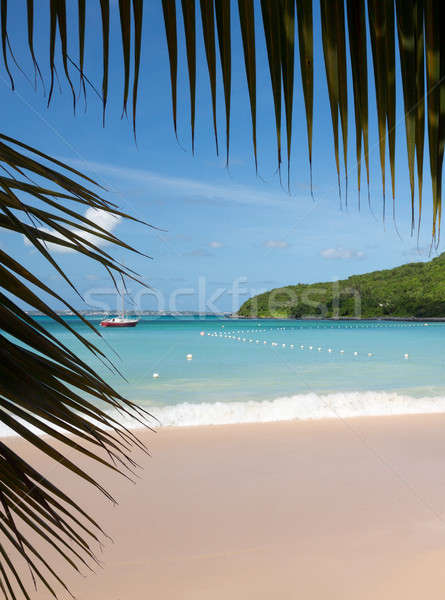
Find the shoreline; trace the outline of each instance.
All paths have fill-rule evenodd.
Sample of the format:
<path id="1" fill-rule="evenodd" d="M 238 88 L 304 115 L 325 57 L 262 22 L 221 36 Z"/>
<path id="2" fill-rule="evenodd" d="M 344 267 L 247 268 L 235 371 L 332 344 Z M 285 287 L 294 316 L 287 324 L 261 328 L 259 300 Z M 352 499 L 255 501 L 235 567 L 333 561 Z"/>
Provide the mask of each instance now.
<path id="1" fill-rule="evenodd" d="M 266 317 L 256 316 L 243 316 L 240 315 L 228 317 L 233 320 L 264 320 L 303 321 L 319 321 L 334 322 L 352 321 L 356 322 L 365 321 L 381 322 L 379 321 L 398 322 L 423 322 L 427 323 L 432 322 L 445 322 L 445 317 L 364 317 L 350 317 L 346 316 L 340 317 L 319 317 L 315 316 L 303 317 L 276 317 L 270 316 Z"/>
<path id="2" fill-rule="evenodd" d="M 152 595 L 167 600 L 269 599 L 272 594 L 285 598 L 356 600 L 413 600 L 423 596 L 435 600 L 443 597 L 445 548 L 445 481 L 442 475 L 445 458 L 445 414 L 295 421 L 195 427 L 170 427 L 140 434 L 153 456 L 135 456 L 145 469 L 135 487 L 85 459 L 78 460 L 118 498 L 120 505 L 114 508 L 101 496 L 16 438 L 7 442 L 47 473 L 97 518 L 116 543 L 107 543 L 101 559 L 104 568 L 83 580 L 61 565 L 61 571 L 79 600 L 144 600 Z M 42 589 L 33 598 L 44 600 L 48 597 Z"/>
<path id="3" fill-rule="evenodd" d="M 196 321 L 209 321 L 209 318 L 216 320 L 262 320 L 305 321 L 324 321 L 328 322 L 337 321 L 369 321 L 420 322 L 445 322 L 445 317 L 416 317 L 412 316 L 400 317 L 395 316 L 363 317 L 340 316 L 338 317 L 319 317 L 315 315 L 306 317 L 279 317 L 269 316 L 265 317 L 257 316 L 247 316 L 232 314 L 220 314 L 216 313 L 202 314 L 195 313 L 167 314 L 160 314 L 140 313 L 129 310 L 128 315 L 142 318 L 147 317 L 157 317 L 149 320 L 155 321 L 158 317 L 162 322 L 167 318 L 171 318 L 180 321 L 183 316 L 185 321 L 190 321 L 190 317 L 194 317 Z M 100 318 L 109 315 L 105 312 L 92 313 L 79 311 L 83 317 L 89 317 Z M 71 317 L 76 315 L 55 311 L 60 317 Z M 32 317 L 45 317 L 45 315 L 38 313 L 28 313 Z"/>
<path id="4" fill-rule="evenodd" d="M 159 406 L 148 406 L 144 408 L 153 416 L 147 423 L 154 430 L 180 429 L 282 423 L 300 423 L 358 419 L 413 416 L 445 415 L 445 394 L 432 396 L 412 396 L 395 391 L 368 390 L 364 391 L 333 392 L 327 393 L 307 392 L 290 396 L 282 396 L 269 400 L 218 401 L 196 403 L 188 402 Z M 132 420 L 121 420 L 121 424 L 133 431 L 144 431 L 145 427 Z M 5 431 L 0 428 L 0 440 L 18 439 L 18 435 L 13 430 Z M 42 437 L 47 437 L 41 430 L 33 427 L 33 432 Z M 118 413 L 110 413 L 117 418 Z"/>

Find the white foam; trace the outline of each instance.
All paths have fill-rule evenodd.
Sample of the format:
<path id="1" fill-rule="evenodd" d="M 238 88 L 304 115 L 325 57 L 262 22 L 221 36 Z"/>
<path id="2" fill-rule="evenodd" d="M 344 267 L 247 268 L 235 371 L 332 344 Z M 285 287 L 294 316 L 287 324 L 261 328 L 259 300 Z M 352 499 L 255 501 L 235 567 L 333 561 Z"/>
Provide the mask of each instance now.
<path id="1" fill-rule="evenodd" d="M 355 417 L 415 414 L 445 413 L 445 396 L 425 397 L 414 397 L 397 393 L 369 391 L 365 392 L 343 392 L 324 394 L 311 393 L 280 397 L 270 401 L 224 402 L 207 403 L 184 403 L 159 407 L 149 407 L 148 410 L 160 423 L 149 423 L 153 426 L 183 426 L 218 425 L 244 423 L 257 423 L 298 420 L 333 419 L 337 418 L 344 419 Z M 0 422 L 0 437 L 16 434 Z M 127 427 L 132 428 L 140 426 L 134 421 L 123 422 L 121 414 L 118 420 Z M 39 430 L 32 428 L 35 433 L 40 434 Z"/>
<path id="2" fill-rule="evenodd" d="M 364 416 L 445 413 L 445 397 L 423 397 L 419 398 L 393 393 L 368 391 L 370 392 L 354 392 L 323 394 L 311 393 L 277 398 L 271 401 L 225 402 L 205 403 L 196 404 L 186 403 L 161 407 L 151 407 L 150 411 L 160 422 L 162 426 L 190 426 L 301 420 L 336 418 L 347 418 Z"/>

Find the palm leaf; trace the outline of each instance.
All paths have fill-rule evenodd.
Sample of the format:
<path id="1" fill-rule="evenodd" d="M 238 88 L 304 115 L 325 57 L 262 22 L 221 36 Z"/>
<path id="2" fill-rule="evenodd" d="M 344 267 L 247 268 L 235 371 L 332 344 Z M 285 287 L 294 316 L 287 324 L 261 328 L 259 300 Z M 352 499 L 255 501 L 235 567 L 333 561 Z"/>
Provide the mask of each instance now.
<path id="1" fill-rule="evenodd" d="M 133 93 L 132 99 L 133 111 L 133 131 L 136 136 L 136 118 L 137 98 L 139 81 L 140 61 L 141 56 L 142 36 L 143 5 L 143 0 L 133 0 L 133 12 L 135 32 L 134 49 L 134 70 Z"/>
<path id="2" fill-rule="evenodd" d="M 442 11 L 440 4 L 431 0 L 425 0 L 425 35 L 426 57 L 428 128 L 430 163 L 430 168 L 432 180 L 433 200 L 433 235 L 436 234 L 441 213 L 442 170 L 445 135 L 445 92 L 443 83 L 445 72 L 445 51 L 441 42 L 441 34 L 442 26 L 441 15 Z"/>
<path id="3" fill-rule="evenodd" d="M 424 73 L 424 25 L 423 2 L 417 1 L 416 4 L 415 27 L 416 33 L 416 122 L 416 158 L 417 164 L 418 186 L 419 205 L 418 236 L 420 233 L 420 220 L 422 212 L 423 165 L 424 149 L 425 110 L 425 100 L 424 96 L 425 92 Z"/>
<path id="4" fill-rule="evenodd" d="M 339 193 L 341 199 L 340 174 L 339 148 L 338 121 L 340 102 L 340 96 L 339 85 L 340 81 L 339 54 L 339 45 L 337 39 L 337 18 L 338 4 L 337 0 L 320 0 L 322 29 L 323 50 L 324 54 L 326 76 L 333 129 L 335 156 Z"/>
<path id="5" fill-rule="evenodd" d="M 395 29 L 394 2 L 389 0 L 385 4 L 387 29 L 385 34 L 387 63 L 386 71 L 387 77 L 386 110 L 387 118 L 389 153 L 391 176 L 393 207 L 393 217 L 395 214 L 395 154 L 396 132 L 396 97 L 395 64 Z"/>
<path id="6" fill-rule="evenodd" d="M 368 131 L 368 98 L 367 65 L 367 46 L 366 35 L 365 4 L 365 0 L 347 0 L 347 12 L 351 66 L 353 85 L 355 118 L 356 134 L 356 150 L 357 170 L 359 201 L 360 204 L 361 172 L 361 157 L 362 153 L 361 146 L 363 140 L 364 153 L 369 197 L 369 154 Z"/>
<path id="7" fill-rule="evenodd" d="M 130 60 L 131 38 L 131 17 L 130 0 L 119 0 L 119 8 L 121 29 L 122 41 L 123 62 L 124 66 L 124 81 L 123 104 L 123 114 L 126 114 L 129 89 L 130 73 Z"/>
<path id="8" fill-rule="evenodd" d="M 172 95 L 172 101 L 173 119 L 175 134 L 177 136 L 177 52 L 178 54 L 177 45 L 176 10 L 175 5 L 175 0 L 162 0 L 162 4 L 168 49 L 170 68 L 170 72 Z"/>
<path id="9" fill-rule="evenodd" d="M 347 206 L 347 195 L 348 173 L 347 161 L 348 119 L 347 86 L 346 48 L 345 31 L 344 0 L 340 0 L 336 9 L 336 24 L 337 56 L 338 78 L 339 110 L 342 134 L 343 150 L 343 157 L 345 173 L 346 190 L 345 191 L 345 201 Z"/>
<path id="10" fill-rule="evenodd" d="M 216 21 L 218 36 L 218 41 L 222 73 L 226 119 L 226 159 L 227 165 L 229 160 L 230 134 L 230 119 L 231 97 L 231 34 L 230 11 L 230 3 L 225 0 L 215 0 L 215 7 Z"/>
<path id="11" fill-rule="evenodd" d="M 292 131 L 293 96 L 294 86 L 294 67 L 295 23 L 295 5 L 294 0 L 280 0 L 281 24 L 281 63 L 283 83 L 283 91 L 286 116 L 287 149 L 288 165 L 288 189 L 290 186 L 290 159 L 291 153 Z"/>
<path id="12" fill-rule="evenodd" d="M 428 48 L 424 46 L 423 30 L 435 26 L 428 21 L 433 13 L 440 19 L 437 0 L 428 3 L 412 0 L 406 3 L 397 2 L 397 13 L 392 0 L 368 0 L 366 9 L 364 0 L 346 1 L 348 33 L 354 97 L 358 183 L 360 189 L 362 138 L 368 180 L 369 176 L 368 143 L 366 38 L 366 15 L 370 32 L 376 99 L 380 160 L 383 188 L 383 206 L 385 214 L 386 138 L 388 142 L 393 206 L 395 201 L 395 126 L 396 108 L 395 27 L 398 34 L 405 108 L 416 89 L 415 132 L 415 154 L 419 187 L 419 220 L 422 206 L 424 136 L 424 111 L 425 93 L 423 67 Z M 278 161 L 281 167 L 281 107 L 283 90 L 288 154 L 291 149 L 293 81 L 293 35 L 295 6 L 293 0 L 260 0 L 261 12 L 273 94 Z M 344 0 L 321 1 L 322 33 L 326 73 L 334 134 L 334 146 L 337 172 L 340 180 L 340 167 L 338 122 L 340 118 L 345 173 L 347 178 L 347 67 L 346 58 Z M 214 130 L 217 148 L 216 90 L 217 72 L 215 50 L 215 14 L 223 85 L 227 157 L 230 145 L 231 59 L 231 26 L 230 2 L 226 0 L 200 0 L 199 5 L 211 93 Z M 51 0 L 49 8 L 50 26 L 48 63 L 50 74 L 49 102 L 52 98 L 59 38 L 63 71 L 68 84 L 73 89 L 68 66 L 69 61 L 79 70 L 83 93 L 85 89 L 84 41 L 86 28 L 84 0 L 78 2 L 78 59 L 75 63 L 70 56 L 71 31 L 66 27 L 66 0 Z M 125 113 L 133 72 L 133 125 L 134 129 L 139 81 L 143 22 L 143 0 L 119 0 L 124 89 L 123 106 Z M 300 64 L 304 97 L 310 167 L 312 162 L 313 100 L 313 41 L 312 0 L 296 0 Z M 255 54 L 254 0 L 239 0 L 238 9 L 251 114 L 254 157 L 257 166 Z M 188 65 L 191 102 L 190 121 L 194 146 L 196 51 L 195 1 L 181 0 L 185 32 L 184 50 Z M 176 31 L 177 7 L 175 0 L 162 0 L 170 65 L 174 130 L 177 131 L 177 60 L 182 48 L 178 48 Z M 100 0 L 102 28 L 103 60 L 102 97 L 105 113 L 109 84 L 110 0 Z M 1 0 L 1 35 L 5 69 L 13 84 L 13 74 L 9 64 L 9 53 L 12 57 L 7 29 L 8 0 Z M 34 53 L 34 13 L 37 8 L 39 19 L 44 8 L 31 0 L 27 0 L 28 45 L 35 69 L 41 74 Z M 435 207 L 433 211 L 437 219 L 440 202 L 436 192 L 442 166 L 431 124 L 432 144 L 436 151 L 429 164 L 434 186 Z M 411 210 L 414 215 L 413 194 L 414 187 L 413 172 L 412 116 L 406 122 L 409 139 L 408 159 L 411 193 Z M 131 50 L 134 46 L 134 68 L 131 69 Z M 414 51 L 406 45 L 414 40 Z M 132 32 L 131 12 L 134 20 L 134 36 Z"/>
<path id="13" fill-rule="evenodd" d="M 84 59 L 85 37 L 85 27 L 86 9 L 85 0 L 78 0 L 78 20 L 79 52 L 79 65 L 80 81 L 84 95 L 86 96 L 86 89 L 84 77 Z M 29 37 L 29 46 L 35 69 L 37 63 L 34 55 L 32 33 L 33 29 L 32 20 L 31 23 L 28 27 Z M 28 0 L 28 4 L 31 8 L 31 15 L 28 17 L 32 19 L 32 15 L 33 5 L 32 1 Z"/>
<path id="14" fill-rule="evenodd" d="M 44 81 L 40 69 L 35 56 L 34 47 L 34 11 L 33 0 L 27 0 L 27 16 L 28 42 L 28 46 L 34 68 L 35 78 L 35 85 L 36 83 L 38 74 L 44 88 Z M 83 40 L 81 36 L 81 31 L 82 13 L 81 6 L 82 0 L 80 0 L 79 5 L 79 51 L 81 58 L 83 55 Z M 82 61 L 80 65 L 84 65 Z"/>
<path id="15" fill-rule="evenodd" d="M 396 3 L 399 47 L 405 111 L 405 123 L 409 172 L 411 195 L 412 217 L 412 230 L 414 226 L 415 217 L 414 212 L 415 168 L 416 133 L 416 128 L 417 80 L 416 66 L 417 58 L 416 46 L 417 36 L 417 26 L 416 22 L 417 10 L 417 2 L 410 0 L 404 2 L 397 0 Z"/>
<path id="16" fill-rule="evenodd" d="M 299 46 L 300 64 L 302 83 L 305 104 L 308 146 L 310 171 L 311 193 L 312 195 L 312 140 L 313 118 L 313 33 L 312 10 L 312 0 L 297 0 L 298 33 L 299 41 Z"/>
<path id="17" fill-rule="evenodd" d="M 0 19 L 1 23 L 0 26 L 1 30 L 2 46 L 2 51 L 5 68 L 9 78 L 11 85 L 12 89 L 14 89 L 14 81 L 9 67 L 8 56 L 7 50 L 9 46 L 9 39 L 7 29 L 7 16 L 8 2 L 5 0 L 1 0 L 0 9 Z"/>
<path id="18" fill-rule="evenodd" d="M 207 64 L 210 84 L 212 105 L 213 123 L 216 147 L 216 153 L 219 154 L 218 143 L 217 121 L 216 110 L 216 58 L 215 35 L 215 20 L 214 15 L 213 0 L 200 0 L 200 4 L 202 27 Z"/>
<path id="19" fill-rule="evenodd" d="M 196 47 L 195 0 L 182 0 L 182 9 L 185 35 L 187 52 L 187 60 L 189 77 L 190 93 L 190 116 L 191 126 L 192 148 L 192 153 L 194 153 L 195 127 L 195 112 L 196 80 Z"/>
<path id="20" fill-rule="evenodd" d="M 116 392 L 89 366 L 18 306 L 18 301 L 38 310 L 69 330 L 96 357 L 112 366 L 101 350 L 75 330 L 32 290 L 31 285 L 69 307 L 94 332 L 94 327 L 61 297 L 20 263 L 0 250 L 0 322 L 1 334 L 0 420 L 35 447 L 113 500 L 111 494 L 74 461 L 53 446 L 50 440 L 57 440 L 61 445 L 89 458 L 125 477 L 130 477 L 137 465 L 130 455 L 132 448 L 147 451 L 142 443 L 114 417 L 94 405 L 94 398 L 142 424 L 147 423 L 148 415 Z M 69 284 L 73 285 L 46 247 L 48 243 L 72 249 L 100 263 L 113 277 L 124 276 L 137 280 L 136 274 L 116 262 L 110 254 L 98 245 L 98 240 L 131 251 L 130 246 L 77 210 L 86 207 L 107 212 L 119 218 L 130 218 L 74 177 L 92 187 L 93 182 L 68 166 L 17 140 L 0 134 L 0 160 L 9 175 L 0 177 L 0 226 L 25 236 Z M 31 544 L 22 530 L 23 522 L 40 535 L 43 547 L 51 547 L 75 569 L 81 564 L 86 568 L 95 560 L 91 541 L 98 541 L 102 532 L 99 526 L 61 490 L 53 485 L 0 442 L 0 506 L 0 529 L 8 545 L 0 554 L 1 587 L 13 599 L 20 592 L 28 597 L 11 557 L 19 554 L 28 565 L 33 576 L 45 586 L 49 595 L 56 595 L 54 584 L 64 584 L 58 575 Z M 45 439 L 34 433 L 34 428 L 50 436 Z"/>
<path id="21" fill-rule="evenodd" d="M 251 112 L 252 130 L 252 136 L 256 171 L 258 171 L 257 142 L 256 107 L 256 67 L 255 46 L 254 7 L 253 0 L 238 0 L 239 14 L 243 45 L 245 68 L 248 87 Z"/>
<path id="22" fill-rule="evenodd" d="M 383 196 L 383 216 L 385 216 L 385 195 L 386 182 L 385 180 L 386 140 L 386 45 L 385 41 L 386 23 L 384 6 L 385 2 L 381 2 L 378 0 L 368 0 L 368 12 L 373 62 L 378 124 L 380 163 L 382 176 Z"/>
<path id="23" fill-rule="evenodd" d="M 100 0 L 102 28 L 102 37 L 103 43 L 102 56 L 103 66 L 102 89 L 103 115 L 103 124 L 105 124 L 105 113 L 107 104 L 108 90 L 108 72 L 109 50 L 109 42 L 110 28 L 109 21 L 110 17 L 109 0 Z"/>
<path id="24" fill-rule="evenodd" d="M 261 0 L 261 6 L 264 29 L 268 58 L 270 76 L 274 103 L 275 119 L 275 124 L 277 140 L 277 158 L 279 172 L 281 168 L 281 110 L 282 98 L 281 91 L 282 87 L 281 76 L 281 33 L 280 10 L 278 2 L 271 0 Z"/>

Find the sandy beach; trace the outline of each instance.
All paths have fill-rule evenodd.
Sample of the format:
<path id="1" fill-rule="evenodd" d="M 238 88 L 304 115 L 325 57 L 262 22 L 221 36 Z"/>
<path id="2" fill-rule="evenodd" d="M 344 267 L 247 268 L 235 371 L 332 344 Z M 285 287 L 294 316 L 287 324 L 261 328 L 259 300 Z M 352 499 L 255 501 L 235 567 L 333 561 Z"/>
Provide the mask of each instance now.
<path id="1" fill-rule="evenodd" d="M 116 508 L 78 481 L 69 480 L 62 471 L 15 440 L 11 443 L 36 465 L 48 469 L 51 475 L 85 505 L 115 540 L 107 544 L 101 556 L 104 568 L 84 579 L 60 566 L 75 596 L 83 600 L 140 600 L 155 597 L 165 600 L 199 600 L 292 598 L 317 599 L 443 599 L 445 585 L 445 414 L 352 419 L 164 429 L 143 435 L 153 453 L 151 457 L 138 456 L 145 469 L 136 486 L 94 467 L 94 471 L 120 501 Z M 47 599 L 49 594 L 41 589 L 34 598 Z"/>

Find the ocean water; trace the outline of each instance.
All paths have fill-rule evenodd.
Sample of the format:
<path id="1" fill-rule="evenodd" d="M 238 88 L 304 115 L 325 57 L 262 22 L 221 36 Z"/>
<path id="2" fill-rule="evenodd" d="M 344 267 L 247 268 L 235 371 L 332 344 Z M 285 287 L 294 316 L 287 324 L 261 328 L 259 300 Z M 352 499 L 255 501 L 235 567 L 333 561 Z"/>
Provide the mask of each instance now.
<path id="1" fill-rule="evenodd" d="M 243 320 L 208 318 L 142 318 L 136 328 L 120 329 L 101 329 L 102 338 L 97 337 L 75 318 L 67 317 L 71 324 L 105 351 L 127 380 L 111 373 L 97 361 L 59 325 L 43 317 L 37 317 L 51 332 L 75 350 L 125 396 L 146 408 L 164 425 L 192 425 L 346 417 L 366 415 L 445 412 L 445 323 L 381 322 L 364 321 L 358 322 Z M 96 326 L 100 320 L 90 319 Z"/>

